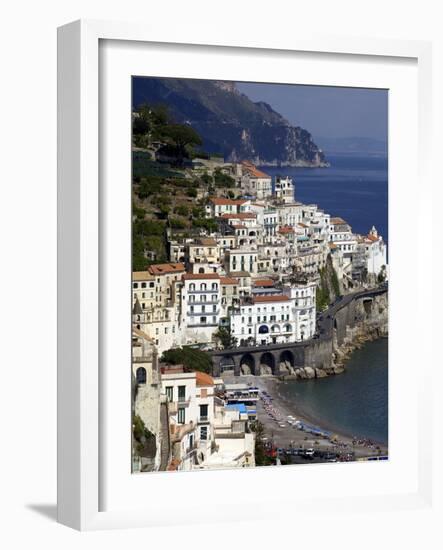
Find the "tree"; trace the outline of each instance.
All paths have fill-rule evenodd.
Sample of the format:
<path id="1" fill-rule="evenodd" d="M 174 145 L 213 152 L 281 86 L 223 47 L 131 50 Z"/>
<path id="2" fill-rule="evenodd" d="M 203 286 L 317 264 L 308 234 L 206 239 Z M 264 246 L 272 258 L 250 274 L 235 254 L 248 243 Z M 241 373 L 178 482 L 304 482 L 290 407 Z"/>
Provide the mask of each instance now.
<path id="1" fill-rule="evenodd" d="M 272 462 L 270 458 L 266 454 L 263 440 L 265 432 L 263 424 L 259 420 L 255 420 L 257 421 L 252 422 L 250 426 L 251 431 L 255 434 L 255 460 L 256 466 L 270 465 Z"/>
<path id="2" fill-rule="evenodd" d="M 212 366 L 212 361 L 211 357 L 207 352 L 187 346 L 183 346 L 182 348 L 176 348 L 165 351 L 161 357 L 161 361 L 164 362 L 175 365 L 179 364 L 183 365 L 186 370 L 191 372 L 196 371 L 210 373 Z"/>
<path id="3" fill-rule="evenodd" d="M 377 276 L 377 280 L 379 284 L 385 282 L 386 278 L 386 266 L 382 264 L 381 269 Z"/>
<path id="4" fill-rule="evenodd" d="M 214 335 L 215 338 L 220 341 L 221 344 L 224 349 L 227 349 L 233 347 L 237 344 L 237 338 L 233 337 L 230 332 L 226 327 L 220 327 L 216 333 Z"/>
<path id="5" fill-rule="evenodd" d="M 192 127 L 186 125 L 170 124 L 162 128 L 161 138 L 167 141 L 175 149 L 175 153 L 179 162 L 182 163 L 184 158 L 188 158 L 189 156 L 187 148 L 192 148 L 197 145 L 201 145 L 202 141 L 200 137 Z"/>

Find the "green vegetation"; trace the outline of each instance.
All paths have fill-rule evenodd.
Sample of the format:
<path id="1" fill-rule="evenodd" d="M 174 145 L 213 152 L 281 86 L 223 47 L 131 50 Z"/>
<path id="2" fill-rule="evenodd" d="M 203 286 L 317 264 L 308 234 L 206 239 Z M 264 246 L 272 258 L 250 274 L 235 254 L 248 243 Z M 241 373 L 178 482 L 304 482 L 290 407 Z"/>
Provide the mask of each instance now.
<path id="1" fill-rule="evenodd" d="M 132 170 L 134 178 L 141 177 L 157 176 L 165 178 L 172 177 L 183 177 L 183 173 L 171 170 L 159 163 L 151 159 L 151 154 L 146 151 L 132 151 Z"/>
<path id="2" fill-rule="evenodd" d="M 147 259 L 146 253 L 152 253 L 153 257 L 159 262 L 167 260 L 166 253 L 166 245 L 165 224 L 161 222 L 157 221 L 141 219 L 137 218 L 132 224 L 133 231 L 132 262 L 134 271 L 142 271 L 146 269 L 146 266 L 153 262 Z"/>
<path id="3" fill-rule="evenodd" d="M 197 218 L 192 221 L 194 222 L 193 223 L 194 227 L 204 228 L 205 229 L 210 233 L 216 231 L 218 227 L 217 222 L 212 218 Z"/>
<path id="4" fill-rule="evenodd" d="M 266 455 L 265 451 L 264 442 L 263 440 L 265 432 L 263 424 L 257 420 L 252 423 L 250 427 L 251 431 L 255 433 L 255 462 L 256 466 L 265 466 L 272 465 L 273 463 L 272 459 Z"/>
<path id="5" fill-rule="evenodd" d="M 142 419 L 137 415 L 133 415 L 133 434 L 134 444 L 135 448 L 138 453 L 142 453 L 147 447 L 154 447 L 154 456 L 155 454 L 155 435 L 147 429 Z"/>
<path id="6" fill-rule="evenodd" d="M 133 152 L 133 270 L 144 270 L 150 264 L 168 261 L 167 249 L 166 228 L 178 231 L 186 231 L 194 228 L 212 232 L 218 228 L 215 220 L 206 218 L 203 204 L 196 200 L 199 195 L 199 190 L 215 191 L 209 187 L 214 185 L 232 187 L 235 181 L 218 170 L 214 177 L 206 173 L 200 176 L 190 168 L 190 159 L 197 157 L 209 158 L 209 154 L 201 150 L 202 140 L 196 131 L 187 124 L 178 124 L 172 119 L 165 105 L 144 105 L 139 107 L 133 117 L 133 146 L 137 148 Z M 157 153 L 162 160 L 156 160 Z"/>
<path id="7" fill-rule="evenodd" d="M 236 345 L 237 341 L 237 338 L 233 337 L 230 332 L 228 328 L 224 327 L 220 327 L 214 335 L 214 336 L 220 343 L 224 349 L 227 349 L 232 347 Z"/>
<path id="8" fill-rule="evenodd" d="M 184 346 L 180 348 L 171 349 L 164 352 L 160 361 L 175 365 L 182 364 L 186 371 L 198 371 L 208 373 L 210 373 L 212 365 L 212 361 L 210 356 L 207 352 L 188 346 Z"/>
<path id="9" fill-rule="evenodd" d="M 226 174 L 225 174 L 218 169 L 214 171 L 214 182 L 217 188 L 218 187 L 231 188 L 235 187 L 235 179 L 230 176 Z"/>
<path id="10" fill-rule="evenodd" d="M 331 258 L 328 255 L 326 266 L 320 270 L 320 283 L 317 288 L 316 295 L 316 307 L 318 311 L 322 311 L 337 297 L 341 294 L 338 276 L 334 268 L 333 267 Z"/>
<path id="11" fill-rule="evenodd" d="M 335 295 L 335 296 L 339 296 L 341 294 L 340 289 L 339 281 L 337 273 L 335 269 L 333 268 L 332 267 L 331 280 L 332 285 Z"/>

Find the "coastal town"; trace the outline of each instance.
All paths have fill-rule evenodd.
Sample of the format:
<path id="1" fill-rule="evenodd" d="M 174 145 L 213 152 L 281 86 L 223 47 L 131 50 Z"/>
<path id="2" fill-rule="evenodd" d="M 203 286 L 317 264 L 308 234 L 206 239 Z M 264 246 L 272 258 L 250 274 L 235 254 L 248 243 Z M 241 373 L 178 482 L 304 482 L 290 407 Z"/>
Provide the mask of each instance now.
<path id="1" fill-rule="evenodd" d="M 380 293 L 386 291 L 388 278 L 387 245 L 374 226 L 368 228 L 367 235 L 356 234 L 346 220 L 322 209 L 320 204 L 304 204 L 297 200 L 296 181 L 284 174 L 273 178 L 249 160 L 226 162 L 222 157 L 208 156 L 201 158 L 195 157 L 181 170 L 183 181 L 220 181 L 219 185 L 199 186 L 188 199 L 190 206 L 199 207 L 198 223 L 183 227 L 176 223 L 166 223 L 164 228 L 167 259 L 159 258 L 158 249 L 144 249 L 137 265 L 145 267 L 132 272 L 132 310 L 133 472 L 211 469 L 320 461 L 352 460 L 365 457 L 379 458 L 387 453 L 377 443 L 352 436 L 340 436 L 313 424 L 294 411 L 277 396 L 277 378 L 312 379 L 342 372 L 347 348 L 336 344 L 339 328 L 332 315 L 358 296 L 369 296 L 368 301 L 359 306 L 364 316 Z M 317 367 L 296 363 L 294 350 L 320 344 L 329 337 L 336 353 L 329 363 Z M 347 327 L 342 341 L 349 347 L 359 338 Z M 156 160 L 166 162 L 164 152 L 158 148 Z"/>

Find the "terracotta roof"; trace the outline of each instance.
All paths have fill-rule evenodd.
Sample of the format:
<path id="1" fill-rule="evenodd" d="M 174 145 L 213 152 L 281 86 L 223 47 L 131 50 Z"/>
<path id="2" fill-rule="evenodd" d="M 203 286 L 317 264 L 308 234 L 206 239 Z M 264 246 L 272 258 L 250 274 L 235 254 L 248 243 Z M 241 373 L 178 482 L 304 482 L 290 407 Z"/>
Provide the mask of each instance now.
<path id="1" fill-rule="evenodd" d="M 149 272 L 154 275 L 160 275 L 173 273 L 178 272 L 184 272 L 185 268 L 184 264 L 180 263 L 166 263 L 162 264 L 158 264 L 149 266 Z"/>
<path id="2" fill-rule="evenodd" d="M 216 240 L 213 238 L 199 238 L 197 242 L 195 243 L 193 243 L 189 246 L 196 246 L 194 247 L 201 246 L 216 246 L 217 244 Z"/>
<path id="3" fill-rule="evenodd" d="M 305 228 L 308 228 L 309 226 L 301 222 L 297 224 L 299 225 L 298 226 Z"/>
<path id="4" fill-rule="evenodd" d="M 132 280 L 134 281 L 138 281 L 153 280 L 154 276 L 150 273 L 147 271 L 137 271 L 132 273 Z"/>
<path id="5" fill-rule="evenodd" d="M 196 382 L 197 386 L 213 386 L 214 384 L 214 379 L 208 374 L 201 372 L 197 371 L 195 374 L 196 374 Z"/>
<path id="6" fill-rule="evenodd" d="M 279 228 L 278 232 L 283 234 L 294 233 L 294 231 L 293 227 L 289 226 L 284 226 Z"/>
<path id="7" fill-rule="evenodd" d="M 272 279 L 268 279 L 264 278 L 262 279 L 257 279 L 253 281 L 253 285 L 255 286 L 262 287 L 270 287 L 274 286 L 274 282 Z"/>
<path id="8" fill-rule="evenodd" d="M 272 296 L 257 296 L 253 298 L 253 303 L 259 303 L 274 302 L 289 301 L 289 297 L 285 295 L 274 295 Z"/>
<path id="9" fill-rule="evenodd" d="M 374 235 L 369 235 L 371 234 L 367 235 L 366 239 L 370 240 L 371 242 L 375 242 L 379 240 L 379 238 Z"/>
<path id="10" fill-rule="evenodd" d="M 330 249 L 336 249 L 337 247 L 337 245 L 332 242 L 329 242 L 328 244 Z"/>
<path id="11" fill-rule="evenodd" d="M 348 225 L 347 222 L 340 217 L 334 217 L 330 219 L 331 226 L 332 225 Z"/>
<path id="12" fill-rule="evenodd" d="M 221 218 L 228 219 L 252 219 L 256 218 L 256 214 L 252 213 L 239 213 L 235 214 L 225 213 L 220 216 Z"/>
<path id="13" fill-rule="evenodd" d="M 236 229 L 242 229 L 246 228 L 246 226 L 241 224 L 233 224 L 232 227 Z"/>
<path id="14" fill-rule="evenodd" d="M 210 202 L 214 204 L 215 205 L 241 205 L 248 201 L 244 200 L 237 200 L 221 198 L 210 198 Z"/>
<path id="15" fill-rule="evenodd" d="M 216 273 L 204 273 L 200 274 L 194 273 L 185 273 L 182 277 L 183 280 L 201 280 L 214 279 L 218 279 L 221 277 Z"/>
<path id="16" fill-rule="evenodd" d="M 266 178 L 271 179 L 271 177 L 267 174 L 259 170 L 256 166 L 251 163 L 247 161 L 243 161 L 242 164 L 243 166 L 250 175 L 256 178 Z"/>
<path id="17" fill-rule="evenodd" d="M 250 277 L 250 273 L 246 271 L 236 271 L 234 272 L 230 272 L 228 275 L 231 277 Z"/>
<path id="18" fill-rule="evenodd" d="M 222 285 L 236 285 L 239 283 L 238 279 L 231 277 L 221 277 L 220 280 Z"/>

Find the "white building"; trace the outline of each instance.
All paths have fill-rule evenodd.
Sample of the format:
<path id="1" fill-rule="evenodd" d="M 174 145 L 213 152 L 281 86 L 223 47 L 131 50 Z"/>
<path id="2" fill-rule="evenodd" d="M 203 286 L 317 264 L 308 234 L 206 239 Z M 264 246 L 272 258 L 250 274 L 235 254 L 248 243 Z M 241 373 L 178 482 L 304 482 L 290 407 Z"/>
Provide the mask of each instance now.
<path id="1" fill-rule="evenodd" d="M 214 197 L 210 199 L 206 207 L 206 215 L 209 217 L 218 217 L 224 214 L 236 214 L 249 211 L 250 201 L 241 199 L 242 200 L 235 200 L 231 199 Z"/>
<path id="2" fill-rule="evenodd" d="M 183 284 L 181 295 L 181 321 L 185 328 L 185 342 L 189 344 L 197 342 L 201 343 L 206 342 L 211 342 L 214 334 L 218 329 L 220 318 L 220 301 L 221 293 L 220 276 L 214 273 L 194 274 L 188 273 L 182 276 Z"/>
<path id="3" fill-rule="evenodd" d="M 253 196 L 260 200 L 270 197 L 272 194 L 272 179 L 270 176 L 256 168 L 252 163 L 245 161 L 242 164 L 243 175 L 241 179 L 241 187 L 244 194 Z"/>
<path id="4" fill-rule="evenodd" d="M 164 367 L 161 377 L 162 392 L 168 402 L 169 419 L 172 451 L 172 459 L 170 469 L 185 470 L 192 470 L 204 463 L 211 452 L 212 443 L 214 439 L 214 382 L 212 377 L 204 373 L 198 372 L 183 372 L 183 367 Z"/>
<path id="5" fill-rule="evenodd" d="M 308 284 L 284 289 L 281 295 L 257 295 L 242 301 L 241 305 L 231 314 L 231 335 L 237 339 L 239 345 L 244 345 L 251 341 L 261 345 L 266 345 L 276 343 L 287 343 L 306 340 L 313 337 L 315 330 L 315 302 L 316 284 Z"/>
<path id="6" fill-rule="evenodd" d="M 387 252 L 386 245 L 381 235 L 379 235 L 375 227 L 373 226 L 368 235 L 363 238 L 363 243 L 366 253 L 366 266 L 369 274 L 378 275 L 382 270 L 382 268 L 386 269 L 387 265 Z"/>
<path id="7" fill-rule="evenodd" d="M 163 442 L 160 421 L 160 378 L 158 370 L 157 351 L 152 340 L 141 330 L 133 327 L 132 338 L 132 363 L 133 385 L 133 414 L 139 416 L 145 426 L 155 437 L 155 448 L 147 449 L 143 453 L 135 452 L 133 471 L 150 471 L 159 469 L 161 457 L 161 446 Z"/>
<path id="8" fill-rule="evenodd" d="M 277 177 L 275 181 L 275 187 L 274 191 L 276 199 L 286 204 L 294 203 L 294 185 L 292 179 L 288 177 L 285 178 L 281 177 Z"/>
<path id="9" fill-rule="evenodd" d="M 356 235 L 353 234 L 351 228 L 348 223 L 341 218 L 335 217 L 330 219 L 330 241 L 333 242 L 342 253 L 345 260 L 352 261 L 352 255 L 356 250 L 358 242 Z"/>
<path id="10" fill-rule="evenodd" d="M 252 250 L 245 248 L 238 248 L 227 251 L 226 256 L 226 270 L 229 272 L 235 272 L 239 271 L 248 272 L 252 275 L 256 275 L 258 271 L 258 267 L 257 260 L 258 254 L 257 250 Z"/>

